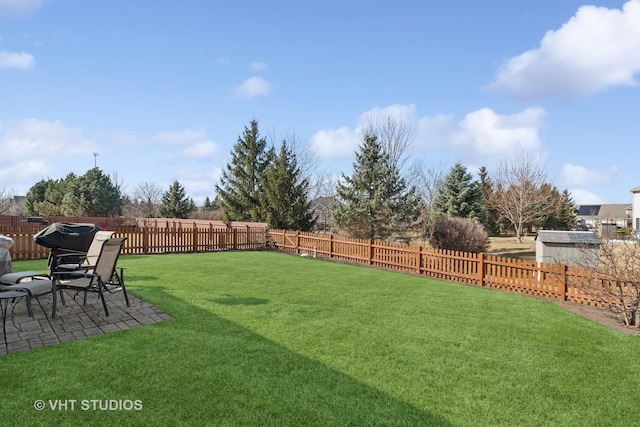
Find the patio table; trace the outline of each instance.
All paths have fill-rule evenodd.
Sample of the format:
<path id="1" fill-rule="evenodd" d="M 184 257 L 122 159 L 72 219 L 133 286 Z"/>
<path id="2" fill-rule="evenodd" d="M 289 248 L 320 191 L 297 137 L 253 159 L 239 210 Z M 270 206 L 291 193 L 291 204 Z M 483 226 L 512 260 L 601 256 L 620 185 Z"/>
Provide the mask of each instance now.
<path id="1" fill-rule="evenodd" d="M 7 345 L 6 324 L 6 320 L 9 307 L 8 306 L 9 300 L 20 298 L 28 296 L 28 292 L 26 290 L 16 289 L 18 290 L 2 291 L 0 293 L 0 308 L 2 316 L 3 324 L 3 334 L 5 345 L 6 347 Z"/>

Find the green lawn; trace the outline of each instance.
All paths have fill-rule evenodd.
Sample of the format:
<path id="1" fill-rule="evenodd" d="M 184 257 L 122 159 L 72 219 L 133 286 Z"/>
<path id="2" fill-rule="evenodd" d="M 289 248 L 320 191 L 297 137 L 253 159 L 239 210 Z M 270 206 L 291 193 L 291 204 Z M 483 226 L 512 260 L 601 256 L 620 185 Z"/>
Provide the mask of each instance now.
<path id="1" fill-rule="evenodd" d="M 120 265 L 126 268 L 128 289 L 172 315 L 175 320 L 33 351 L 0 357 L 0 378 L 3 394 L 0 409 L 3 425 L 104 425 L 327 426 L 428 425 L 587 426 L 638 425 L 638 391 L 640 387 L 640 339 L 608 329 L 570 313 L 549 302 L 495 291 L 378 270 L 268 252 L 222 252 L 218 253 L 121 257 Z M 141 400 L 142 410 L 118 411 L 82 410 L 80 400 Z M 35 400 L 77 399 L 76 410 L 34 410 Z M 14 262 L 14 270 L 43 269 L 44 262 Z"/>

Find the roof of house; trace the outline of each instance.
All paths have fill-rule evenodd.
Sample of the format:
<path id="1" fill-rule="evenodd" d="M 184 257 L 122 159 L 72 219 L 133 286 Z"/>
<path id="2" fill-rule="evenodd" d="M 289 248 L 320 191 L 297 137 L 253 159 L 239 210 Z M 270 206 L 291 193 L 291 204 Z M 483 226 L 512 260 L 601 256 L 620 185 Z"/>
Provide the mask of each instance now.
<path id="1" fill-rule="evenodd" d="M 539 230 L 534 240 L 538 240 L 544 243 L 563 243 L 568 244 L 572 243 L 593 244 L 599 244 L 600 240 L 596 234 L 590 231 L 571 231 L 549 230 Z"/>
<path id="2" fill-rule="evenodd" d="M 629 217 L 627 211 L 631 209 L 631 204 L 601 204 L 599 205 L 578 205 L 576 211 L 576 216 L 591 217 L 597 217 L 603 219 L 621 219 Z"/>

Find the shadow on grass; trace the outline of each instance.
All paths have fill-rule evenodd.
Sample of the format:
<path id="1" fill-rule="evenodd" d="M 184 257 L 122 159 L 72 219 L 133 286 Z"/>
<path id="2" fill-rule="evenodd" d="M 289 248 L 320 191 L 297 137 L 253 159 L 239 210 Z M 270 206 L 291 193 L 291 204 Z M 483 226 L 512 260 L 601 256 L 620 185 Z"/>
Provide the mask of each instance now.
<path id="1" fill-rule="evenodd" d="M 157 324 L 6 357 L 1 371 L 13 373 L 3 386 L 8 398 L 4 399 L 3 412 L 11 413 L 14 420 L 24 420 L 33 425 L 83 423 L 143 425 L 342 426 L 449 426 L 448 422 L 361 382 L 316 360 L 311 359 L 171 294 L 171 289 L 152 285 L 160 279 L 145 277 L 143 285 L 134 285 L 138 277 L 130 275 L 130 286 L 137 295 L 172 315 L 175 320 Z M 123 399 L 140 400 L 144 406 L 142 411 L 34 411 L 33 401 L 40 399 Z M 229 296 L 214 302 L 225 304 L 265 304 L 267 300 Z M 97 360 L 103 361 L 98 369 L 93 369 Z M 73 359 L 73 363 L 59 363 Z"/>

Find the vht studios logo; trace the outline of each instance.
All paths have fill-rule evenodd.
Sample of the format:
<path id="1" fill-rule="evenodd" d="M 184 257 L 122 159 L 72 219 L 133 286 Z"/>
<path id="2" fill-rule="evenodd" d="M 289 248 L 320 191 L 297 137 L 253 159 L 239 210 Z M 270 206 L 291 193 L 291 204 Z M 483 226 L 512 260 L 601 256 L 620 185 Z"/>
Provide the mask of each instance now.
<path id="1" fill-rule="evenodd" d="M 53 400 L 36 400 L 34 403 L 34 408 L 39 411 L 47 409 L 54 411 L 73 411 L 77 410 L 90 411 L 139 411 L 143 409 L 143 405 L 141 400 L 91 399 L 75 400 L 77 399 L 68 399 L 64 400 L 58 399 Z"/>

